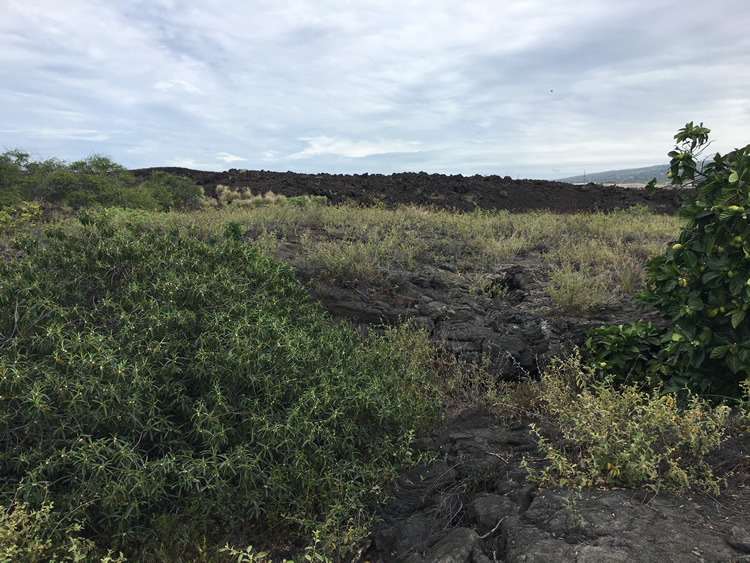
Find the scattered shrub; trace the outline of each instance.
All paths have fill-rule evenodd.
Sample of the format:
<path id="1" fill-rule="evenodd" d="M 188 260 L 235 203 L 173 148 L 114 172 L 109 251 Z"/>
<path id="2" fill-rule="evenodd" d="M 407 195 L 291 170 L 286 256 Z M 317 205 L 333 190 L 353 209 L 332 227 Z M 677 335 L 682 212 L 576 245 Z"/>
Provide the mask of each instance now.
<path id="1" fill-rule="evenodd" d="M 4 206 L 0 207 L 0 234 L 12 235 L 20 230 L 23 226 L 33 226 L 35 222 L 41 215 L 40 205 L 36 202 L 22 202 L 14 206 Z"/>
<path id="2" fill-rule="evenodd" d="M 29 190 L 22 185 L 20 181 L 29 163 L 29 154 L 18 150 L 12 150 L 0 154 L 0 207 L 13 207 L 20 204 L 25 200 L 30 199 L 30 195 Z"/>
<path id="3" fill-rule="evenodd" d="M 6 507 L 0 504 L 0 563 L 48 561 L 63 562 L 67 561 L 98 560 L 104 562 L 125 561 L 122 557 L 111 558 L 111 553 L 101 559 L 95 557 L 96 549 L 92 541 L 81 536 L 82 525 L 76 522 L 71 523 L 53 511 L 51 503 L 43 503 L 39 509 L 33 510 L 26 504 L 13 503 Z"/>
<path id="4" fill-rule="evenodd" d="M 0 156 L 0 205 L 18 205 L 24 200 L 32 199 L 70 206 L 74 208 L 109 206 L 164 211 L 171 209 L 196 209 L 200 207 L 203 197 L 203 189 L 188 179 L 158 171 L 154 172 L 150 178 L 141 184 L 136 184 L 135 178 L 122 166 L 101 155 L 93 155 L 69 164 L 57 159 L 35 162 L 29 161 L 29 155 L 20 151 L 7 151 Z"/>
<path id="5" fill-rule="evenodd" d="M 592 369 L 582 366 L 577 352 L 567 359 L 553 361 L 542 376 L 542 399 L 555 427 L 559 429 L 563 441 L 553 441 L 532 425 L 547 464 L 541 471 L 533 470 L 526 464 L 531 480 L 545 486 L 578 487 L 602 485 L 641 487 L 654 491 L 679 491 L 695 488 L 718 494 L 720 483 L 705 460 L 705 455 L 720 446 L 730 409 L 722 406 L 714 409 L 695 396 L 691 396 L 687 408 L 679 409 L 673 394 L 661 395 L 659 388 L 650 392 L 639 391 L 637 385 L 625 385 L 617 389 L 610 378 L 598 382 Z"/>

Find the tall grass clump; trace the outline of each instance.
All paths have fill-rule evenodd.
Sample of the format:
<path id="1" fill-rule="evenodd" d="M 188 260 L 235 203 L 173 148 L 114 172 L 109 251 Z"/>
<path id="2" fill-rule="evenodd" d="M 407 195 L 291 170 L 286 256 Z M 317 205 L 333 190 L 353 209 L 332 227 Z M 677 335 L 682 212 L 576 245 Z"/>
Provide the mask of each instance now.
<path id="1" fill-rule="evenodd" d="M 330 321 L 310 299 L 290 267 L 257 252 L 242 242 L 239 225 L 227 224 L 226 235 L 198 236 L 195 232 L 128 219 L 129 212 L 109 211 L 81 213 L 78 225 L 48 226 L 43 236 L 17 236 L 18 258 L 0 263 L 0 464 L 3 468 L 0 505 L 16 502 L 40 510 L 45 502 L 82 524 L 86 536 L 132 555 L 159 544 L 170 554 L 187 548 L 168 544 L 221 532 L 222 537 L 308 536 L 317 530 L 331 548 L 339 547 L 360 538 L 369 509 L 384 497 L 396 470 L 409 462 L 411 432 L 434 421 L 439 405 L 424 361 L 403 333 L 390 332 L 383 338 L 367 337 Z"/>

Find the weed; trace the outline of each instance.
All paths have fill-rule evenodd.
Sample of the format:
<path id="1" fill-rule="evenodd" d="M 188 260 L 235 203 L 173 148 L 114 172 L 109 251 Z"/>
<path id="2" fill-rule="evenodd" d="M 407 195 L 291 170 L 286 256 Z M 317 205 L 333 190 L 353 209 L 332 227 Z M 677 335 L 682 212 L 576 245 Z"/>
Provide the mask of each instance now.
<path id="1" fill-rule="evenodd" d="M 729 412 L 727 407 L 713 407 L 693 396 L 685 408 L 679 409 L 673 395 L 661 395 L 658 388 L 651 392 L 641 392 L 636 385 L 616 389 L 611 380 L 597 381 L 592 369 L 582 366 L 577 352 L 567 359 L 554 361 L 545 372 L 541 382 L 545 408 L 561 432 L 562 442 L 554 443 L 532 424 L 532 429 L 548 464 L 542 471 L 534 471 L 526 464 L 531 479 L 543 485 L 580 487 L 600 485 L 642 487 L 655 491 L 679 491 L 696 488 L 719 494 L 721 481 L 714 476 L 704 457 L 721 444 Z"/>

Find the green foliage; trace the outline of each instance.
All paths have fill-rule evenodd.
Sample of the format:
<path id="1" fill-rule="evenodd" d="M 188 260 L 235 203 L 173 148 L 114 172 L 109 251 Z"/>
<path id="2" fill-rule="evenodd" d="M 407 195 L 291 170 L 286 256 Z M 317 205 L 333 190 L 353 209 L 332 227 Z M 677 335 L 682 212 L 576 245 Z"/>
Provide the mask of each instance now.
<path id="1" fill-rule="evenodd" d="M 648 380 L 648 376 L 657 376 L 662 373 L 662 367 L 658 360 L 658 354 L 664 344 L 665 330 L 654 326 L 649 322 L 639 321 L 625 325 L 611 326 L 592 329 L 587 332 L 588 337 L 585 342 L 585 350 L 594 360 L 589 363 L 602 381 L 608 375 L 616 385 L 638 383 L 654 383 Z"/>
<path id="2" fill-rule="evenodd" d="M 242 227 L 242 224 L 237 221 L 229 221 L 226 226 L 224 233 L 226 238 L 231 239 L 237 241 L 241 241 L 243 237 L 244 231 Z"/>
<path id="3" fill-rule="evenodd" d="M 412 431 L 435 420 L 439 405 L 418 347 L 398 330 L 376 339 L 331 323 L 297 282 L 292 268 L 259 254 L 233 237 L 198 238 L 194 233 L 144 224 L 125 211 L 82 212 L 79 225 L 48 226 L 42 237 L 23 237 L 23 257 L 0 263 L 0 464 L 3 468 L 0 502 L 18 501 L 39 508 L 48 494 L 56 509 L 80 518 L 87 532 L 114 539 L 123 550 L 134 551 L 161 519 L 170 518 L 191 529 L 252 530 L 260 534 L 322 531 L 322 542 L 337 548 L 361 537 L 371 507 L 385 496 L 397 469 L 409 462 Z"/>
<path id="4" fill-rule="evenodd" d="M 10 207 L 18 205 L 24 200 L 29 198 L 29 194 L 19 182 L 29 162 L 29 154 L 18 150 L 12 150 L 0 154 L 0 207 L 6 206 Z"/>
<path id="5" fill-rule="evenodd" d="M 690 122 L 674 136 L 677 144 L 674 150 L 667 153 L 671 159 L 669 171 L 667 175 L 671 180 L 673 184 L 682 184 L 694 181 L 696 173 L 700 174 L 696 160 L 707 145 L 710 129 L 703 127 L 703 123 L 697 126 Z"/>
<path id="6" fill-rule="evenodd" d="M 0 234 L 14 234 L 24 226 L 33 226 L 35 221 L 40 217 L 42 212 L 38 203 L 34 202 L 22 202 L 14 206 L 4 206 L 0 207 Z"/>
<path id="7" fill-rule="evenodd" d="M 125 168 L 102 155 L 93 155 L 84 159 L 76 161 L 68 165 L 56 161 L 31 168 L 32 175 L 28 180 L 36 197 L 49 201 L 69 205 L 75 208 L 95 206 L 116 206 L 125 204 L 125 191 L 134 183 L 134 179 Z"/>
<path id="8" fill-rule="evenodd" d="M 286 198 L 281 201 L 281 205 L 290 205 L 300 207 L 316 207 L 320 205 L 325 205 L 327 202 L 327 196 L 295 196 Z"/>
<path id="9" fill-rule="evenodd" d="M 607 289 L 604 281 L 591 276 L 577 268 L 571 263 L 566 261 L 559 266 L 550 270 L 550 284 L 544 289 L 554 304 L 566 312 L 576 314 L 585 314 L 604 304 L 608 295 Z"/>
<path id="10" fill-rule="evenodd" d="M 526 464 L 531 480 L 546 486 L 572 486 L 579 487 L 600 485 L 642 487 L 658 492 L 668 490 L 677 492 L 695 488 L 718 494 L 720 484 L 705 459 L 706 454 L 721 446 L 730 408 L 721 406 L 713 409 L 705 402 L 692 395 L 687 408 L 679 409 L 674 395 L 661 395 L 658 389 L 651 392 L 640 392 L 637 385 L 626 385 L 617 390 L 610 378 L 598 382 L 592 369 L 581 365 L 579 356 L 575 354 L 568 359 L 555 361 L 545 370 L 541 382 L 545 407 L 559 429 L 562 441 L 553 442 L 533 425 L 532 430 L 539 438 L 539 447 L 548 463 L 541 471 L 534 471 Z"/>
<path id="11" fill-rule="evenodd" d="M 0 504 L 0 563 L 11 563 L 20 561 L 37 562 L 47 561 L 54 562 L 99 560 L 103 562 L 125 561 L 122 557 L 111 557 L 111 552 L 101 559 L 95 556 L 96 551 L 94 543 L 81 535 L 82 525 L 77 522 L 71 522 L 53 511 L 52 503 L 44 502 L 38 510 L 31 509 L 27 503 L 19 504 L 13 503 L 6 507 Z"/>
<path id="12" fill-rule="evenodd" d="M 676 391 L 686 388 L 707 395 L 739 397 L 739 383 L 750 374 L 750 319 L 746 318 L 750 303 L 750 227 L 746 210 L 750 207 L 750 145 L 723 156 L 718 154 L 699 172 L 695 165 L 695 157 L 707 142 L 709 129 L 689 123 L 674 136 L 682 146 L 669 153 L 672 158 L 671 171 L 673 183 L 691 181 L 698 177 L 697 194 L 687 196 L 680 211 L 683 227 L 678 240 L 670 244 L 665 253 L 647 262 L 647 290 L 637 296 L 643 303 L 655 306 L 672 324 L 671 338 L 660 354 L 660 360 L 670 367 L 673 374 L 668 390 Z"/>
<path id="13" fill-rule="evenodd" d="M 154 171 L 149 179 L 138 187 L 137 189 L 151 195 L 157 206 L 151 207 L 135 205 L 131 206 L 162 211 L 167 211 L 171 209 L 194 210 L 200 207 L 204 195 L 203 188 L 186 178 L 159 171 Z"/>
<path id="14" fill-rule="evenodd" d="M 203 189 L 188 179 L 157 171 L 146 181 L 137 186 L 134 178 L 124 167 L 101 155 L 93 155 L 69 164 L 55 158 L 37 162 L 29 160 L 29 155 L 20 151 L 7 151 L 0 155 L 0 205 L 11 206 L 20 204 L 23 200 L 34 199 L 78 208 L 101 206 L 114 206 L 162 211 L 173 209 L 198 209 L 203 201 Z"/>

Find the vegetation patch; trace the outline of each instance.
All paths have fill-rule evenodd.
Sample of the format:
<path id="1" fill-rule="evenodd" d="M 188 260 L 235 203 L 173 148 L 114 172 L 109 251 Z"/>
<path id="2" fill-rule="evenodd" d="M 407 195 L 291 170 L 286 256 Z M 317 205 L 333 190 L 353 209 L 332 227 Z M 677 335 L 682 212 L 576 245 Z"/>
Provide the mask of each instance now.
<path id="1" fill-rule="evenodd" d="M 678 144 L 669 154 L 671 160 L 669 176 L 675 184 L 697 182 L 697 194 L 687 196 L 679 212 L 684 225 L 678 239 L 670 242 L 664 252 L 647 261 L 646 289 L 637 296 L 641 304 L 656 307 L 671 325 L 657 354 L 659 368 L 667 380 L 667 390 L 684 394 L 688 391 L 711 397 L 713 401 L 736 400 L 741 396 L 741 382 L 750 378 L 750 227 L 747 211 L 750 207 L 750 144 L 723 156 L 719 154 L 701 169 L 696 159 L 707 146 L 709 129 L 690 122 L 674 136 Z M 601 331 L 592 335 L 589 347 L 604 352 L 593 360 L 604 364 L 613 344 L 605 342 L 611 335 Z"/>
<path id="2" fill-rule="evenodd" d="M 691 397 L 687 407 L 680 409 L 673 394 L 662 395 L 659 388 L 649 391 L 641 391 L 638 385 L 625 385 L 618 388 L 610 378 L 599 381 L 591 368 L 582 364 L 577 353 L 566 359 L 554 361 L 543 374 L 540 393 L 546 414 L 551 415 L 551 424 L 559 433 L 553 440 L 534 425 L 532 429 L 539 439 L 538 445 L 548 465 L 538 472 L 528 467 L 531 480 L 544 486 L 581 487 L 603 485 L 643 488 L 657 492 L 672 491 L 681 492 L 695 488 L 718 494 L 720 484 L 704 457 L 721 445 L 730 409 L 723 406 L 714 408 L 697 397 Z"/>
<path id="3" fill-rule="evenodd" d="M 74 208 L 117 206 L 127 208 L 166 211 L 173 209 L 195 209 L 201 206 L 203 198 L 203 189 L 188 179 L 158 171 L 154 172 L 148 180 L 139 184 L 124 167 L 101 155 L 95 155 L 70 163 L 55 158 L 42 161 L 32 161 L 28 154 L 21 151 L 7 151 L 0 155 L 0 206 L 17 206 L 26 201 L 34 200 Z"/>
<path id="4" fill-rule="evenodd" d="M 225 237 L 207 236 L 143 222 L 138 214 L 120 211 L 82 212 L 79 225 L 53 225 L 40 236 L 17 237 L 23 257 L 0 264 L 0 464 L 4 469 L 0 503 L 42 509 L 46 503 L 82 525 L 85 534 L 133 555 L 141 549 L 180 553 L 177 543 L 222 532 L 223 537 L 305 535 L 318 531 L 328 548 L 351 544 L 363 534 L 373 505 L 384 498 L 397 470 L 410 462 L 409 442 L 414 431 L 435 421 L 440 407 L 426 365 L 426 338 L 417 331 L 388 331 L 385 337 L 363 336 L 330 321 L 297 282 L 291 268 L 253 250 L 237 236 L 238 225 L 228 224 Z"/>

